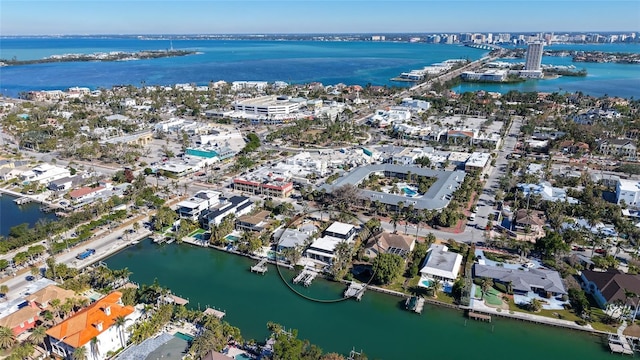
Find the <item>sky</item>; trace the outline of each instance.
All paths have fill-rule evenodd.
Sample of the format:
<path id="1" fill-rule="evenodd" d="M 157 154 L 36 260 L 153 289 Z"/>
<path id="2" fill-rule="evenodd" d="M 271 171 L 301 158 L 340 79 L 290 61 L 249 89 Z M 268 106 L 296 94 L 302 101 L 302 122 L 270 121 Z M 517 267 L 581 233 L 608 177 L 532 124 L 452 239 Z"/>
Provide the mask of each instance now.
<path id="1" fill-rule="evenodd" d="M 347 0 L 338 1 L 322 0 L 292 0 L 286 1 L 258 0 L 250 1 L 240 0 L 228 1 L 206 0 L 195 1 L 157 0 L 76 0 L 66 1 L 44 0 L 0 0 L 0 35 L 158 34 L 237 34 L 300 33 L 370 33 L 435 32 L 501 32 L 640 31 L 640 0 L 558 0 L 511 0 L 493 1 L 425 0 L 403 1 Z"/>

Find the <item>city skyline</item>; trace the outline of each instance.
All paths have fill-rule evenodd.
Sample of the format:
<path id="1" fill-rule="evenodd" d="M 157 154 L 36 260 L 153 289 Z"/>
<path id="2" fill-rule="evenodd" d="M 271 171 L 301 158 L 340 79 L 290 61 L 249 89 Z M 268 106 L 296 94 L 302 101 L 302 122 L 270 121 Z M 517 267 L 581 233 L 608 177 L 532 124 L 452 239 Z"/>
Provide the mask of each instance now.
<path id="1" fill-rule="evenodd" d="M 155 1 L 140 0 L 136 1 L 9 1 L 2 3 L 0 32 L 3 36 L 38 35 L 190 34 L 246 34 L 374 33 L 498 32 L 591 32 L 636 31 L 640 28 L 640 1 L 579 1 L 575 0 L 555 2 L 542 0 L 494 1 L 479 2 L 463 1 L 406 1 L 402 2 L 380 1 L 369 2 L 361 1 L 308 1 L 304 2 L 286 1 Z"/>

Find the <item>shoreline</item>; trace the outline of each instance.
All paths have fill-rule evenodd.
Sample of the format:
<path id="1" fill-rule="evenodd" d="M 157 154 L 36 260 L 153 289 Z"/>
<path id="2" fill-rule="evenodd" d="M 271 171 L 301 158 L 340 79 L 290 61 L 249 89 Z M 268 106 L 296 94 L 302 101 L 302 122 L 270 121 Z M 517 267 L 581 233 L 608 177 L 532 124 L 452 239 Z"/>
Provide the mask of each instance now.
<path id="1" fill-rule="evenodd" d="M 507 312 L 490 311 L 491 308 L 485 305 L 479 306 L 465 306 L 447 303 L 423 296 L 426 302 L 432 305 L 457 310 L 462 312 L 471 311 L 487 315 L 528 322 L 544 326 L 551 326 L 565 329 L 591 333 L 598 336 L 607 335 L 615 335 L 615 333 L 594 329 L 595 328 L 581 326 L 567 320 L 548 318 L 543 316 L 513 311 L 513 313 Z M 270 264 L 276 266 L 282 266 L 292 270 L 296 269 L 293 266 L 284 264 L 254 255 L 241 253 L 236 251 L 230 251 L 220 247 L 210 245 L 206 246 L 182 240 L 183 244 L 184 243 L 201 247 L 207 247 L 212 248 L 221 252 L 241 256 L 255 260 L 265 260 Z M 414 295 L 383 288 L 372 285 L 366 285 L 366 289 L 385 295 L 401 298 L 408 298 Z M 330 280 L 323 276 L 321 278 L 327 281 L 349 285 L 351 281 L 343 280 L 338 282 Z"/>

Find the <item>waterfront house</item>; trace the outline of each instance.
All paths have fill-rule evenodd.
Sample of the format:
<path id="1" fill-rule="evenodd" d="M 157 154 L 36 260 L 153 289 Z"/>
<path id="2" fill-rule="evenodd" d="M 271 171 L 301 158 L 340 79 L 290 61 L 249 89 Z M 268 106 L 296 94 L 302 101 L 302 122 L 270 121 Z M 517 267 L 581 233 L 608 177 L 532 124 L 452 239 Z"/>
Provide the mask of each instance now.
<path id="1" fill-rule="evenodd" d="M 458 276 L 462 260 L 462 256 L 457 253 L 448 251 L 448 247 L 446 245 L 438 244 L 432 244 L 428 250 L 420 271 L 421 277 L 420 284 L 431 279 L 442 281 L 454 282 Z"/>
<path id="2" fill-rule="evenodd" d="M 365 247 L 365 256 L 367 256 L 371 259 L 375 258 L 378 254 L 383 253 L 397 254 L 405 258 L 412 251 L 415 246 L 415 238 L 410 236 L 405 236 L 398 234 L 394 234 L 386 232 L 383 232 L 368 242 Z"/>
<path id="3" fill-rule="evenodd" d="M 203 190 L 186 200 L 182 201 L 177 204 L 177 213 L 181 219 L 187 219 L 193 221 L 197 221 L 204 212 L 213 206 L 219 204 L 219 199 L 222 194 L 220 192 L 207 190 Z"/>
<path id="4" fill-rule="evenodd" d="M 516 295 L 531 296 L 535 294 L 545 297 L 557 296 L 567 294 L 560 275 L 557 271 L 545 269 L 536 269 L 532 268 L 527 270 L 485 265 L 475 264 L 473 268 L 474 273 L 474 277 L 485 278 L 491 278 L 494 282 L 503 284 Z"/>
<path id="5" fill-rule="evenodd" d="M 52 181 L 66 177 L 70 177 L 70 171 L 67 169 L 59 167 L 47 163 L 43 163 L 24 173 L 20 174 L 21 180 L 31 182 L 47 184 Z"/>
<path id="6" fill-rule="evenodd" d="M 73 202 L 78 203 L 88 201 L 98 197 L 99 194 L 106 190 L 106 188 L 102 186 L 98 186 L 96 187 L 83 187 L 70 191 L 69 194 L 70 197 Z"/>
<path id="7" fill-rule="evenodd" d="M 357 228 L 350 224 L 339 222 L 334 222 L 322 233 L 322 237 L 314 241 L 305 252 L 305 256 L 309 258 L 320 262 L 324 264 L 331 264 L 335 256 L 335 250 L 339 243 L 345 242 L 351 246 L 352 246 L 357 232 Z"/>
<path id="8" fill-rule="evenodd" d="M 248 214 L 254 209 L 254 204 L 248 197 L 242 196 L 233 196 L 229 198 L 220 198 L 219 204 L 216 205 L 206 210 L 201 214 L 200 221 L 201 227 L 205 229 L 210 229 L 214 226 L 218 226 L 222 222 L 225 217 L 230 215 L 238 217 Z"/>
<path id="9" fill-rule="evenodd" d="M 618 316 L 622 314 L 629 314 L 637 310 L 640 293 L 640 275 L 627 274 L 617 270 L 610 270 L 605 272 L 588 270 L 583 270 L 580 277 L 582 286 L 585 291 L 593 296 L 599 307 L 607 312 L 610 316 Z"/>
<path id="10" fill-rule="evenodd" d="M 79 184 L 83 179 L 79 176 L 71 176 L 62 178 L 49 182 L 48 189 L 54 191 L 66 191 L 70 189 L 74 186 Z"/>
<path id="11" fill-rule="evenodd" d="M 303 248 L 312 235 L 296 229 L 288 229 L 280 228 L 274 232 L 273 237 L 277 245 L 276 250 L 277 252 L 281 252 L 286 249 L 297 248 Z"/>
<path id="12" fill-rule="evenodd" d="M 253 231 L 260 232 L 267 228 L 271 223 L 269 217 L 271 212 L 263 210 L 253 215 L 244 215 L 238 218 L 235 225 L 236 230 L 243 231 Z"/>
<path id="13" fill-rule="evenodd" d="M 122 292 L 115 291 L 104 297 L 60 323 L 47 330 L 48 340 L 53 354 L 64 359 L 72 359 L 75 349 L 82 347 L 86 349 L 87 358 L 98 360 L 107 359 L 110 354 L 125 346 L 130 336 L 130 328 L 140 316 L 140 312 L 131 306 L 122 304 Z M 121 327 L 115 326 L 116 317 L 125 317 L 125 325 Z M 98 339 L 92 347 L 91 343 L 93 338 Z"/>

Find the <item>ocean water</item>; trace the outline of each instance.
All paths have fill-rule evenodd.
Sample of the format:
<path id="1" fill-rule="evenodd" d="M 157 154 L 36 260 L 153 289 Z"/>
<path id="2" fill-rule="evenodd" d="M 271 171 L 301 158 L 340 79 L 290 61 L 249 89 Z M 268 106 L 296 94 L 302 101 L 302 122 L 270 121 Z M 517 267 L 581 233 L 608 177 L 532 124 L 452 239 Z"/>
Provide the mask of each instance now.
<path id="1" fill-rule="evenodd" d="M 442 45 L 411 43 L 373 42 L 258 41 L 196 40 L 164 40 L 57 38 L 3 38 L 0 48 L 0 58 L 37 59 L 58 54 L 120 51 L 159 50 L 170 48 L 199 51 L 194 55 L 170 58 L 115 62 L 84 62 L 54 63 L 6 67 L 0 68 L 0 92 L 10 96 L 17 96 L 22 91 L 54 89 L 65 89 L 72 86 L 85 86 L 93 89 L 121 84 L 171 85 L 178 83 L 193 83 L 204 85 L 211 81 L 223 80 L 228 81 L 244 80 L 285 81 L 291 83 L 304 83 L 318 81 L 327 84 L 341 83 L 407 86 L 408 84 L 389 81 L 402 72 L 420 68 L 433 63 L 456 58 L 479 59 L 487 51 L 456 45 Z"/>

